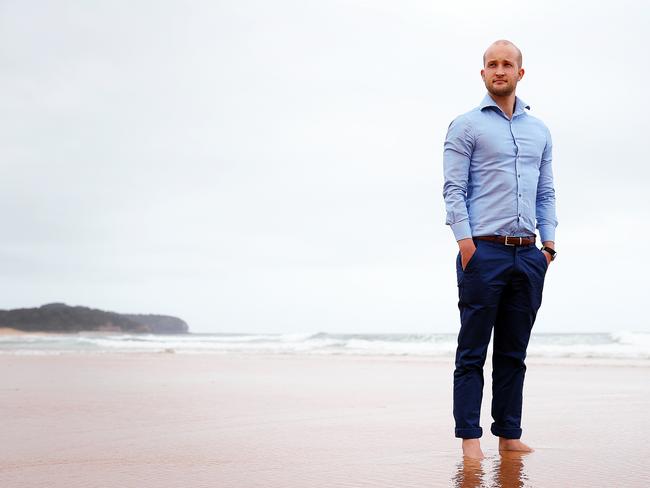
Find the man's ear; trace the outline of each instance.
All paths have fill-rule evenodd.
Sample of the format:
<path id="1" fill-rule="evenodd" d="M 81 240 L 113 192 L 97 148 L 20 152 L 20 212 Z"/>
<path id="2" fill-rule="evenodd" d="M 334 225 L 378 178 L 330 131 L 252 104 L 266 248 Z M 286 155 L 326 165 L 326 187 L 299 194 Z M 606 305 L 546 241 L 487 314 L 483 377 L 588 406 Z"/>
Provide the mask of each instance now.
<path id="1" fill-rule="evenodd" d="M 525 70 L 522 68 L 520 68 L 519 71 L 519 77 L 518 81 L 522 81 L 521 80 L 523 77 L 525 73 Z"/>
<path id="2" fill-rule="evenodd" d="M 485 80 L 485 70 L 483 69 L 481 69 L 480 73 L 483 80 Z"/>

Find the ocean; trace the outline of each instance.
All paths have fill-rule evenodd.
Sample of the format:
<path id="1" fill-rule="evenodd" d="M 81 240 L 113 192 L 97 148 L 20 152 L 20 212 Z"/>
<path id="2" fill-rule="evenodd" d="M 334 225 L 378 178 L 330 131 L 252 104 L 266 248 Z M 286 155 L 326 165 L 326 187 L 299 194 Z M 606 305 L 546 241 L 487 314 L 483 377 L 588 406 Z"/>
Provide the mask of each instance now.
<path id="1" fill-rule="evenodd" d="M 456 345 L 456 334 L 447 333 L 431 334 L 337 334 L 323 332 L 280 334 L 200 333 L 177 335 L 162 335 L 82 332 L 75 334 L 50 334 L 8 335 L 0 336 L 0 354 L 29 354 L 33 355 L 74 354 L 160 352 L 187 354 L 302 354 L 331 356 L 349 355 L 407 356 L 453 358 Z M 533 333 L 528 350 L 528 358 L 567 358 L 648 361 L 650 365 L 650 332 L 614 332 L 610 333 Z"/>

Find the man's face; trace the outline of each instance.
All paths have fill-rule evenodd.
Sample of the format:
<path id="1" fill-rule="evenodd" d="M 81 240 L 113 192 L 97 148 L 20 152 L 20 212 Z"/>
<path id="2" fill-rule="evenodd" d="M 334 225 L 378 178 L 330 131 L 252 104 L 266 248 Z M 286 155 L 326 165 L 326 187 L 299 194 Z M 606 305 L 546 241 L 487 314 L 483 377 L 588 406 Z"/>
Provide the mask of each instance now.
<path id="1" fill-rule="evenodd" d="M 515 91 L 518 81 L 520 81 L 524 74 L 524 70 L 518 65 L 518 52 L 513 46 L 507 45 L 493 45 L 485 52 L 485 60 L 484 69 L 481 70 L 481 75 L 488 91 L 492 95 L 501 97 L 510 95 Z"/>

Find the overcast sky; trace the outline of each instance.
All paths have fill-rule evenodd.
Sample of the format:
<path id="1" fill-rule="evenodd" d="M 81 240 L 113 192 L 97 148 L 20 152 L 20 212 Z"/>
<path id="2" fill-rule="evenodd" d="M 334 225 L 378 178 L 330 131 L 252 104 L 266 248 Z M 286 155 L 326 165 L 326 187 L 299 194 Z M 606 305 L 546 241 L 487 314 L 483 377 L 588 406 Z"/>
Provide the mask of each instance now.
<path id="1" fill-rule="evenodd" d="M 644 303 L 648 300 L 650 197 L 648 62 L 650 8 L 645 1 L 580 2 L 472 2 L 312 0 L 148 1 L 0 1 L 1 175 L 0 308 L 30 307 L 56 301 L 122 312 L 172 314 L 187 320 L 193 332 L 455 332 L 459 326 L 455 264 L 458 247 L 446 222 L 442 188 L 442 146 L 449 121 L 479 104 L 485 92 L 480 76 L 482 51 L 495 39 L 508 38 L 522 49 L 526 74 L 516 92 L 549 127 L 554 139 L 554 171 L 559 225 L 556 234 L 557 259 L 550 267 L 534 332 L 650 330 Z"/>

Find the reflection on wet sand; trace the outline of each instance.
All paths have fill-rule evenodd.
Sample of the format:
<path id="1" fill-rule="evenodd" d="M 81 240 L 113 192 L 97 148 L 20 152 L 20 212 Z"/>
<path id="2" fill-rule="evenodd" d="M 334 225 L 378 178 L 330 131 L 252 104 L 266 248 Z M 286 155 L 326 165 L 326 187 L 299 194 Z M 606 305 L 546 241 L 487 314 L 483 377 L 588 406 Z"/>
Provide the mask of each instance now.
<path id="1" fill-rule="evenodd" d="M 453 488 L 523 488 L 528 478 L 525 473 L 523 457 L 530 453 L 510 451 L 502 451 L 498 457 L 492 460 L 488 458 L 482 461 L 465 457 L 457 466 L 457 471 L 453 479 Z"/>
<path id="2" fill-rule="evenodd" d="M 482 481 L 484 478 L 484 473 L 481 462 L 480 460 L 464 457 L 462 462 L 457 465 L 457 471 L 454 477 L 454 488 L 472 488 L 481 486 Z"/>

